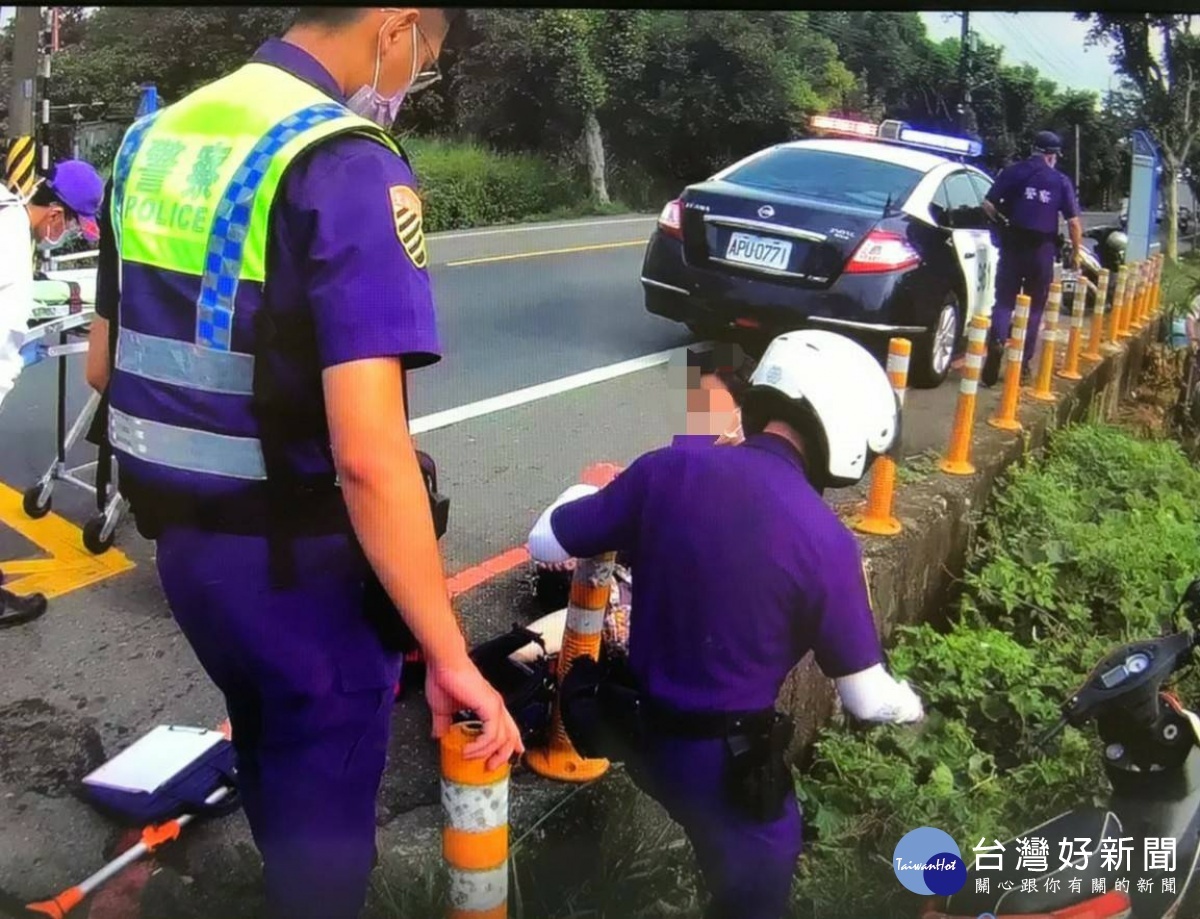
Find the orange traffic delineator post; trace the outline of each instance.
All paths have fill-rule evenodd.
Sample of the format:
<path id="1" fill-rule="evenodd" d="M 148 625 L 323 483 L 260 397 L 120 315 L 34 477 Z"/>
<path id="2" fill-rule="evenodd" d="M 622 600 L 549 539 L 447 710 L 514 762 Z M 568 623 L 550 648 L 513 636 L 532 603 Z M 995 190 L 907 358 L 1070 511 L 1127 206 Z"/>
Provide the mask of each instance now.
<path id="1" fill-rule="evenodd" d="M 579 559 L 574 571 L 563 639 L 557 665 L 557 680 L 560 687 L 575 660 L 585 656 L 597 661 L 601 647 L 604 618 L 610 598 L 615 569 L 616 554 L 611 552 L 589 559 Z M 527 752 L 526 762 L 530 769 L 543 777 L 571 782 L 587 782 L 599 778 L 609 770 L 610 762 L 606 759 L 586 759 L 574 749 L 563 724 L 558 694 L 553 705 L 550 739 L 546 747 Z"/>
<path id="2" fill-rule="evenodd" d="M 509 835 L 508 809 L 510 765 L 506 762 L 492 771 L 487 768 L 485 759 L 465 759 L 464 749 L 483 732 L 479 722 L 461 722 L 453 725 L 441 740 L 441 798 L 444 815 L 442 847 L 450 882 L 448 918 L 453 919 L 505 919 L 507 912 Z"/>
<path id="3" fill-rule="evenodd" d="M 1097 362 L 1103 359 L 1101 348 L 1103 338 L 1105 309 L 1110 275 L 1106 269 L 1102 269 L 1099 273 L 1088 345 L 1082 356 L 1083 359 L 1092 362 Z"/>
<path id="4" fill-rule="evenodd" d="M 1126 279 L 1126 297 L 1121 307 L 1121 323 L 1117 327 L 1117 341 L 1122 342 L 1132 335 L 1133 313 L 1138 297 L 1138 265 L 1134 265 L 1129 271 L 1129 275 Z"/>
<path id="5" fill-rule="evenodd" d="M 1056 401 L 1057 397 L 1051 388 L 1054 370 L 1062 294 L 1059 285 L 1051 284 L 1046 307 L 1044 320 L 1045 326 L 1040 358 L 1035 383 L 1029 395 L 1035 401 L 1050 402 Z"/>
<path id="6" fill-rule="evenodd" d="M 987 339 L 990 323 L 988 317 L 977 316 L 972 319 L 969 327 L 967 352 L 962 372 L 959 397 L 947 455 L 939 465 L 942 471 L 954 475 L 973 475 L 976 469 L 970 461 L 971 444 L 974 426 L 979 381 L 987 350 Z"/>
<path id="7" fill-rule="evenodd" d="M 1165 256 L 1160 254 L 1157 258 L 1156 268 L 1154 276 L 1153 289 L 1153 299 L 1152 297 L 1154 315 L 1157 316 L 1161 313 L 1162 307 L 1161 291 L 1162 279 L 1165 266 Z"/>
<path id="8" fill-rule="evenodd" d="M 994 416 L 987 421 L 990 426 L 1010 432 L 1020 432 L 1023 428 L 1017 417 L 1017 410 L 1019 402 L 1021 369 L 1024 355 L 1025 338 L 1031 306 L 1031 299 L 1022 293 L 1017 298 L 1006 354 L 1005 375 L 1000 403 Z"/>
<path id="9" fill-rule="evenodd" d="M 1085 278 L 1079 273 L 1071 298 L 1070 325 L 1065 365 L 1056 375 L 1060 378 L 1073 381 L 1082 380 L 1082 375 L 1079 370 L 1084 330 L 1084 310 L 1086 302 Z"/>
<path id="10" fill-rule="evenodd" d="M 1164 257 L 1159 254 L 1154 256 L 1151 263 L 1150 280 L 1150 289 L 1148 297 L 1147 319 L 1156 319 L 1160 311 L 1160 305 L 1161 279 Z"/>
<path id="11" fill-rule="evenodd" d="M 1128 277 L 1127 266 L 1122 265 L 1118 271 L 1112 306 L 1110 310 L 1110 318 L 1107 328 L 1104 350 L 1111 354 L 1120 352 L 1119 333 L 1128 283 Z"/>
<path id="12" fill-rule="evenodd" d="M 898 535 L 902 530 L 901 522 L 892 514 L 897 468 L 893 456 L 885 455 L 877 458 L 874 464 L 865 513 L 853 521 L 853 528 L 859 532 L 870 535 L 887 536 Z M 902 408 L 904 403 L 912 348 L 911 340 L 901 338 L 892 338 L 889 343 L 887 374 Z"/>
<path id="13" fill-rule="evenodd" d="M 1131 304 L 1130 315 L 1128 327 L 1131 331 L 1137 331 L 1143 328 L 1145 323 L 1144 317 L 1147 294 L 1147 271 L 1148 261 L 1139 262 L 1135 270 L 1135 296 Z"/>

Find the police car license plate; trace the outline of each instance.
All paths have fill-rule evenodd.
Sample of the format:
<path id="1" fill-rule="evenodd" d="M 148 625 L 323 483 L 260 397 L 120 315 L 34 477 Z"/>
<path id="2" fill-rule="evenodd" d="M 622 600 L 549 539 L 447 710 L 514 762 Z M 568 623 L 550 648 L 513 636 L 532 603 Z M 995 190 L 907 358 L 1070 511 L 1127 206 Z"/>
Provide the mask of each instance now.
<path id="1" fill-rule="evenodd" d="M 784 270 L 788 267 L 792 251 L 792 243 L 741 233 L 733 233 L 727 249 L 726 258 L 731 261 L 750 266 Z"/>

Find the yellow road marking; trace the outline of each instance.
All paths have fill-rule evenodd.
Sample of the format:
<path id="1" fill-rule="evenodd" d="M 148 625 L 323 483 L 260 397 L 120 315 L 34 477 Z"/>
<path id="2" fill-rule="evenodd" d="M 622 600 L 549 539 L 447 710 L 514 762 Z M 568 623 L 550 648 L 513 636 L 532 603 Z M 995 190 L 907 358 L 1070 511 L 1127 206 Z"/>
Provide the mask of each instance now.
<path id="1" fill-rule="evenodd" d="M 647 246 L 648 240 L 641 240 L 609 243 L 550 250 L 546 250 L 497 256 L 475 259 L 455 261 L 446 263 L 446 267 L 459 267 L 533 258 L 631 247 L 636 246 Z"/>
<path id="2" fill-rule="evenodd" d="M 51 559 L 30 559 L 0 562 L 0 570 L 12 578 L 4 587 L 19 595 L 43 593 L 49 600 L 97 583 L 135 568 L 135 563 L 114 547 L 98 557 L 89 553 L 82 544 L 82 530 L 53 512 L 40 520 L 31 520 L 24 514 L 21 494 L 0 483 L 0 521 L 50 555 Z"/>

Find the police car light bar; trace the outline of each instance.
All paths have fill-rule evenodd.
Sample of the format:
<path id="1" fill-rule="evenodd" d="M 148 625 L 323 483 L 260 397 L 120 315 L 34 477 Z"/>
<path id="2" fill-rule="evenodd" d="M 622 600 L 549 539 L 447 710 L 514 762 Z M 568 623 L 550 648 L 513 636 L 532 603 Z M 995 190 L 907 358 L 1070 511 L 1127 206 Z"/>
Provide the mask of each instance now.
<path id="1" fill-rule="evenodd" d="M 937 134 L 905 127 L 900 130 L 899 135 L 900 142 L 911 145 L 941 151 L 954 153 L 971 157 L 979 157 L 982 152 L 982 144 L 978 141 L 957 137 Z"/>
<path id="2" fill-rule="evenodd" d="M 878 124 L 857 121 L 829 116 L 818 115 L 811 118 L 810 125 L 813 129 L 866 138 L 876 138 L 878 134 Z"/>
<path id="3" fill-rule="evenodd" d="M 887 120 L 878 124 L 818 114 L 810 119 L 810 127 L 815 130 L 867 139 L 873 139 L 970 157 L 982 156 L 982 145 L 979 141 L 948 135 L 944 135 L 912 128 L 898 120 Z"/>

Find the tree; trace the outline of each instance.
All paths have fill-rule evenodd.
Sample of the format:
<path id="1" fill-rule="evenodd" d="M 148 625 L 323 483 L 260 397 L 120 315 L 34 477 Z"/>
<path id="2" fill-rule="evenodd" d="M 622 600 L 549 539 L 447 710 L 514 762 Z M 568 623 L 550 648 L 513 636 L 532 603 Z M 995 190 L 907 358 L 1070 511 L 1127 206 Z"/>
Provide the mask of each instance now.
<path id="1" fill-rule="evenodd" d="M 1077 13 L 1076 18 L 1092 22 L 1088 40 L 1093 43 L 1107 40 L 1113 43 L 1112 62 L 1141 98 L 1143 116 L 1162 152 L 1164 185 L 1167 197 L 1164 217 L 1167 229 L 1166 256 L 1173 261 L 1178 258 L 1178 204 L 1177 181 L 1190 157 L 1200 132 L 1200 39 L 1190 33 L 1191 14 L 1121 14 Z"/>

